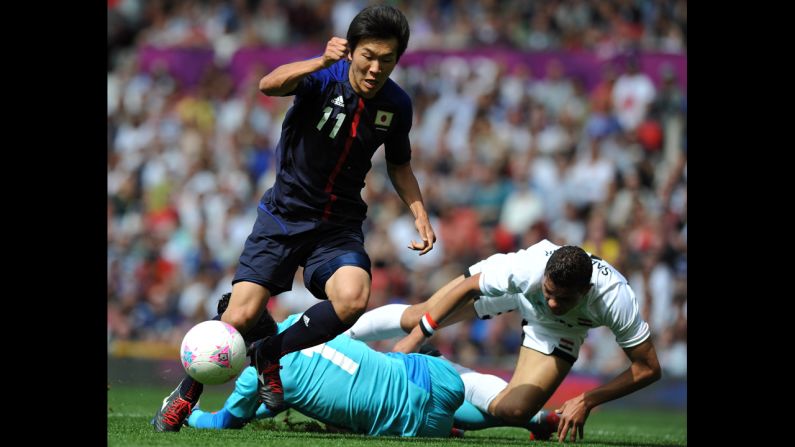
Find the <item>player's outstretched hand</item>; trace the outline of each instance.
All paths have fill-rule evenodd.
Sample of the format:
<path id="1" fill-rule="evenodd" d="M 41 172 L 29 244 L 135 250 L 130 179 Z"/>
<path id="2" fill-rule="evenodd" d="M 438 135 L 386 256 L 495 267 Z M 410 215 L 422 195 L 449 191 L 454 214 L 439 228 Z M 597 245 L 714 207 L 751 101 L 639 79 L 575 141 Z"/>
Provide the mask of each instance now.
<path id="1" fill-rule="evenodd" d="M 584 439 L 584 425 L 590 411 L 586 403 L 584 394 L 581 394 L 576 397 L 566 401 L 559 409 L 555 410 L 559 415 L 560 419 L 558 427 L 558 438 L 559 442 L 564 442 L 569 431 L 571 431 L 570 441 L 575 442 L 579 433 L 579 439 Z"/>
<path id="2" fill-rule="evenodd" d="M 346 39 L 338 37 L 333 37 L 328 41 L 323 58 L 323 65 L 327 68 L 347 56 L 349 50 L 348 47 L 348 42 Z"/>
<path id="3" fill-rule="evenodd" d="M 416 251 L 420 251 L 419 256 L 423 255 L 427 253 L 432 249 L 434 244 L 436 241 L 436 237 L 427 215 L 422 215 L 415 219 L 415 226 L 422 239 L 420 243 L 412 240 L 408 247 L 409 248 Z"/>

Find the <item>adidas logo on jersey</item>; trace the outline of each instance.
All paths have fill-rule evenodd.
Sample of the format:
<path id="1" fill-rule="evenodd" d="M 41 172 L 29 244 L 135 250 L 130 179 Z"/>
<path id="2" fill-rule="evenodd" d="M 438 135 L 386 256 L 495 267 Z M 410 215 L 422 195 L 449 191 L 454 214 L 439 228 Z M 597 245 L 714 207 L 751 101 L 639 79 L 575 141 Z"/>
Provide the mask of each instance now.
<path id="1" fill-rule="evenodd" d="M 340 95 L 339 95 L 331 101 L 333 105 L 335 105 L 341 107 L 345 107 L 344 100 L 343 102 L 343 97 Z"/>
<path id="2" fill-rule="evenodd" d="M 303 321 L 306 327 L 307 326 L 308 328 L 310 320 L 306 315 L 303 315 Z"/>

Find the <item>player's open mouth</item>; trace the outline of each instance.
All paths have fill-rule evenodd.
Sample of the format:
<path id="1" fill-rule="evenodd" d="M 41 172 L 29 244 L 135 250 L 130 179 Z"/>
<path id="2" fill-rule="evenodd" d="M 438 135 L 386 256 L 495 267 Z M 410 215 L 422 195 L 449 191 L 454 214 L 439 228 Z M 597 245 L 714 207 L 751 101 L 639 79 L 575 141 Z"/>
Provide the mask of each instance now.
<path id="1" fill-rule="evenodd" d="M 370 89 L 375 88 L 378 84 L 378 82 L 374 80 L 364 80 L 364 82 Z"/>

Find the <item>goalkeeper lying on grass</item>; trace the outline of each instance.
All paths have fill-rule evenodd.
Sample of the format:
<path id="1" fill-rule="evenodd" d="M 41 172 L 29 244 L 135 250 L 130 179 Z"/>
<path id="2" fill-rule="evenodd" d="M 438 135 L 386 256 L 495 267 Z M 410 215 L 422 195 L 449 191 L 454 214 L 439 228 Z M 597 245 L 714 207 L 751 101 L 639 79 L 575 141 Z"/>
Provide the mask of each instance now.
<path id="1" fill-rule="evenodd" d="M 355 340 L 346 334 L 341 334 L 329 342 L 285 355 L 282 359 L 281 375 L 287 405 L 303 414 L 329 425 L 368 435 L 446 437 L 464 430 L 511 425 L 477 408 L 479 402 L 501 391 L 507 384 L 501 378 L 476 372 L 433 355 L 377 352 L 361 341 Z M 195 406 L 187 422 L 190 427 L 209 429 L 239 428 L 255 418 L 272 417 L 276 415 L 258 402 L 256 370 L 248 366 L 236 381 L 235 388 L 220 411 L 209 413 Z M 531 431 L 534 439 L 546 439 L 556 430 L 558 419 L 554 412 L 541 411 L 523 426 Z M 294 323 L 300 324 L 301 314 L 293 314 L 277 326 L 280 332 Z M 393 334 L 385 333 L 383 339 Z"/>

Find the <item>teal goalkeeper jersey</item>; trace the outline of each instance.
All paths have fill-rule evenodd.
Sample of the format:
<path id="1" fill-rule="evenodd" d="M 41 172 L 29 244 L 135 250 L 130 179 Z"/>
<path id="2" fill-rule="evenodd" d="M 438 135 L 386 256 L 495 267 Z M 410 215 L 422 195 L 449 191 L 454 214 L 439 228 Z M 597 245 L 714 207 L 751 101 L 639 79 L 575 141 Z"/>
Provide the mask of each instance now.
<path id="1" fill-rule="evenodd" d="M 341 335 L 326 343 L 285 355 L 281 360 L 281 375 L 287 403 L 294 407 L 300 408 L 302 413 L 328 424 L 349 427 L 356 432 L 378 435 L 416 436 L 428 411 L 430 395 L 422 388 L 409 380 L 409 373 L 402 357 L 380 353 L 369 348 L 365 343 Z M 304 324 L 296 320 L 302 315 L 296 313 L 277 325 L 280 333 L 294 323 Z"/>

